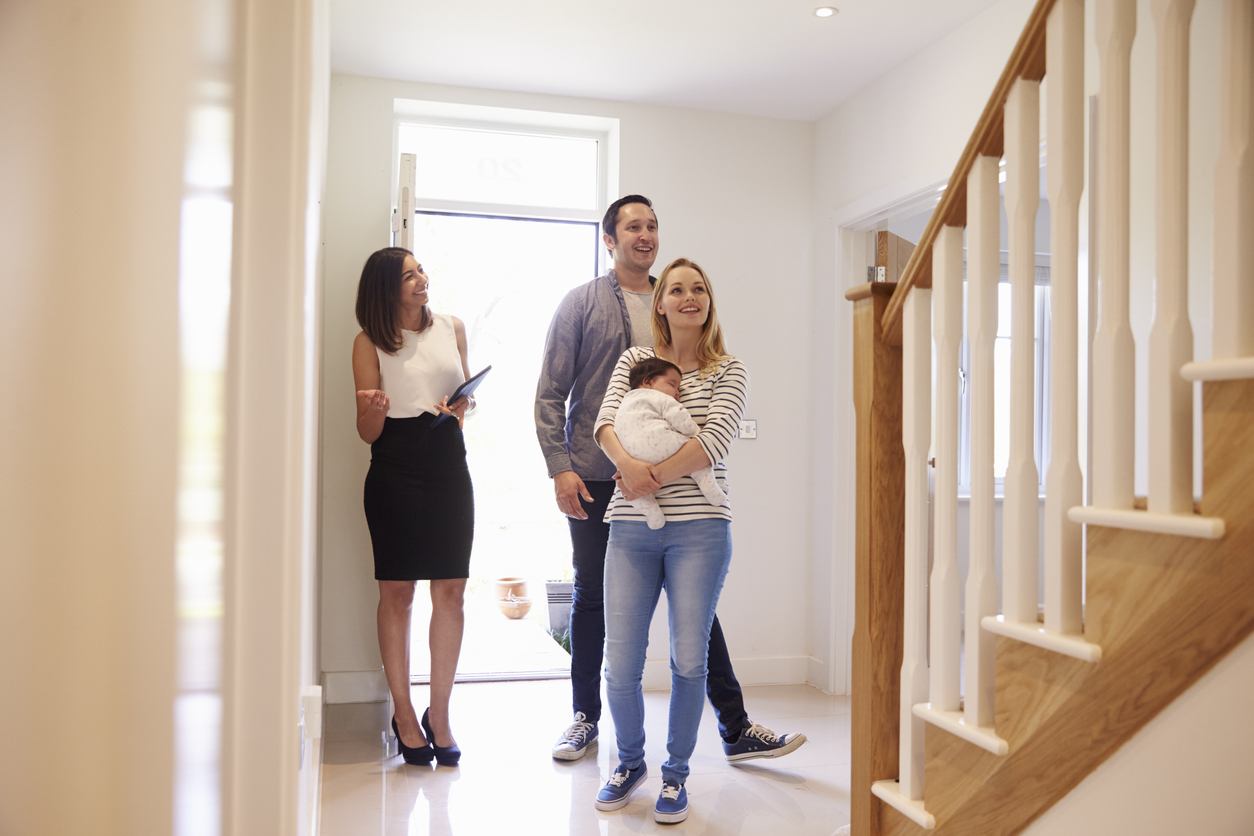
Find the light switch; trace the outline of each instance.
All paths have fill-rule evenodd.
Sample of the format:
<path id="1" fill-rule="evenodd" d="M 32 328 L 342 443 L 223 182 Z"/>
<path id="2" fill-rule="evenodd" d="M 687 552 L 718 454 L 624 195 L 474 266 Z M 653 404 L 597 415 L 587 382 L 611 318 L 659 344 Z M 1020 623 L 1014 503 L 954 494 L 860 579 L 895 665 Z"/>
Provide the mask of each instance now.
<path id="1" fill-rule="evenodd" d="M 756 420 L 741 419 L 739 429 L 739 437 L 743 439 L 755 439 L 757 436 Z"/>

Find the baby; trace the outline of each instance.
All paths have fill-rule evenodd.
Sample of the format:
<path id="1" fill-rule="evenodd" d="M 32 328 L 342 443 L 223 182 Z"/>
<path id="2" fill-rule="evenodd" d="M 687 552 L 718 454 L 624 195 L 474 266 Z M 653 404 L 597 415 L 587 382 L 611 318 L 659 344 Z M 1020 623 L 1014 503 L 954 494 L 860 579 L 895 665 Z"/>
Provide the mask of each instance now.
<path id="1" fill-rule="evenodd" d="M 615 416 L 614 427 L 615 433 L 624 450 L 632 457 L 650 464 L 660 463 L 674 454 L 700 430 L 687 410 L 679 401 L 681 373 L 677 366 L 659 358 L 645 358 L 630 368 L 628 381 L 631 389 L 623 398 Z M 705 467 L 691 474 L 708 502 L 717 506 L 726 502 L 727 495 L 717 484 L 711 467 Z M 632 505 L 645 516 L 648 527 L 657 530 L 665 525 L 665 518 L 654 495 L 646 495 L 632 501 Z"/>

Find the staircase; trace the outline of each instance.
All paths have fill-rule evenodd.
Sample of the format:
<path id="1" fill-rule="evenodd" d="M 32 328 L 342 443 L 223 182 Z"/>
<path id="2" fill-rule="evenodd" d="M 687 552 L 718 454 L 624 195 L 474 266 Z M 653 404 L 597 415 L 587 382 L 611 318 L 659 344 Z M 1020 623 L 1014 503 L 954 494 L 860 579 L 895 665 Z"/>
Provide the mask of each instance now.
<path id="1" fill-rule="evenodd" d="M 1133 496 L 1135 347 L 1129 321 L 1129 57 L 1137 28 L 1135 0 L 1094 0 L 1101 83 L 1092 181 L 1084 181 L 1084 0 L 1039 0 L 900 282 L 853 289 L 858 462 L 854 656 L 852 833 L 1016 833 L 1049 809 L 1254 629 L 1254 0 L 1223 0 L 1218 158 L 1206 161 L 1216 176 L 1213 296 L 1214 322 L 1210 359 L 1195 362 L 1188 310 L 1188 71 L 1192 0 L 1154 0 L 1150 22 L 1157 39 L 1156 277 L 1153 326 L 1148 341 L 1149 497 Z M 1039 199 L 1039 84 L 1045 77 L 1051 281 L 1048 448 L 1043 515 L 1039 510 L 1033 398 L 1033 223 Z M 1084 192 L 1096 216 L 1098 325 L 1086 347 L 1091 360 L 1089 412 L 1080 414 L 1078 227 Z M 999 171 L 1004 167 L 1012 322 L 1009 392 L 994 391 L 993 344 L 997 329 Z M 959 345 L 970 344 L 970 545 L 964 578 L 957 552 Z M 994 542 L 994 398 L 1009 398 L 1009 461 L 1004 474 L 1003 541 Z M 1194 501 L 1194 434 L 1202 439 L 1202 496 Z M 1089 427 L 1090 466 L 1081 475 L 1079 428 Z M 1202 425 L 1193 426 L 1193 387 L 1202 390 Z"/>

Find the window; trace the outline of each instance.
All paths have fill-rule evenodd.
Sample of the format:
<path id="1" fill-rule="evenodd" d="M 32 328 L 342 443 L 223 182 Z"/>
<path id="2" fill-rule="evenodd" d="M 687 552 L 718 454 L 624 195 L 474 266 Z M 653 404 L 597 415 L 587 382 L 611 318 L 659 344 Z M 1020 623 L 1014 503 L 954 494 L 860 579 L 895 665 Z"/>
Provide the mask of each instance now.
<path id="1" fill-rule="evenodd" d="M 449 203 L 536 207 L 597 212 L 600 207 L 598 188 L 598 136 L 540 134 L 533 128 L 501 129 L 413 123 L 399 125 L 399 145 L 402 153 L 417 153 L 416 197 L 428 205 Z"/>
<path id="2" fill-rule="evenodd" d="M 1010 450 L 1011 323 L 1011 291 L 1007 265 L 1003 263 L 998 291 L 998 324 L 994 347 L 994 461 L 995 496 L 1002 497 Z M 1048 377 L 1047 372 L 1049 337 L 1049 267 L 1037 266 L 1035 275 L 1034 454 L 1038 470 L 1038 490 L 1043 491 L 1047 456 Z M 969 373 L 971 363 L 967 317 L 967 285 L 964 281 L 964 335 L 960 351 L 959 446 L 959 493 L 965 496 L 970 496 L 971 412 Z"/>

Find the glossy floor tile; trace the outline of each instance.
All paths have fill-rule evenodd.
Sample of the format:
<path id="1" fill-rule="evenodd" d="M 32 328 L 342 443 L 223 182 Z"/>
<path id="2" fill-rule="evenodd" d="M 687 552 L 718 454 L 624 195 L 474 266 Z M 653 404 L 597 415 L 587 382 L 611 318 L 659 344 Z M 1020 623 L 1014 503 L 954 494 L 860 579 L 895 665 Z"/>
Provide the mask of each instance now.
<path id="1" fill-rule="evenodd" d="M 551 759 L 550 746 L 569 720 L 570 681 L 544 681 L 458 684 L 454 692 L 454 730 L 465 755 L 458 768 L 408 766 L 398 757 L 385 758 L 380 732 L 386 720 L 378 706 L 329 706 L 323 766 L 321 829 L 322 836 L 533 834 L 617 834 L 660 833 L 828 836 L 849 820 L 849 698 L 827 696 L 807 686 L 766 686 L 745 688 L 750 718 L 779 731 L 803 731 L 809 740 L 805 746 L 784 758 L 753 760 L 736 767 L 725 762 L 712 713 L 707 704 L 688 782 L 691 815 L 680 825 L 658 825 L 652 819 L 652 806 L 660 786 L 660 766 L 664 759 L 668 693 L 645 693 L 648 779 L 625 808 L 606 814 L 594 809 L 592 799 L 617 759 L 608 709 L 600 725 L 601 743 L 595 752 L 579 762 L 564 763 Z M 413 699 L 420 712 L 426 702 L 426 688 L 416 686 Z"/>

